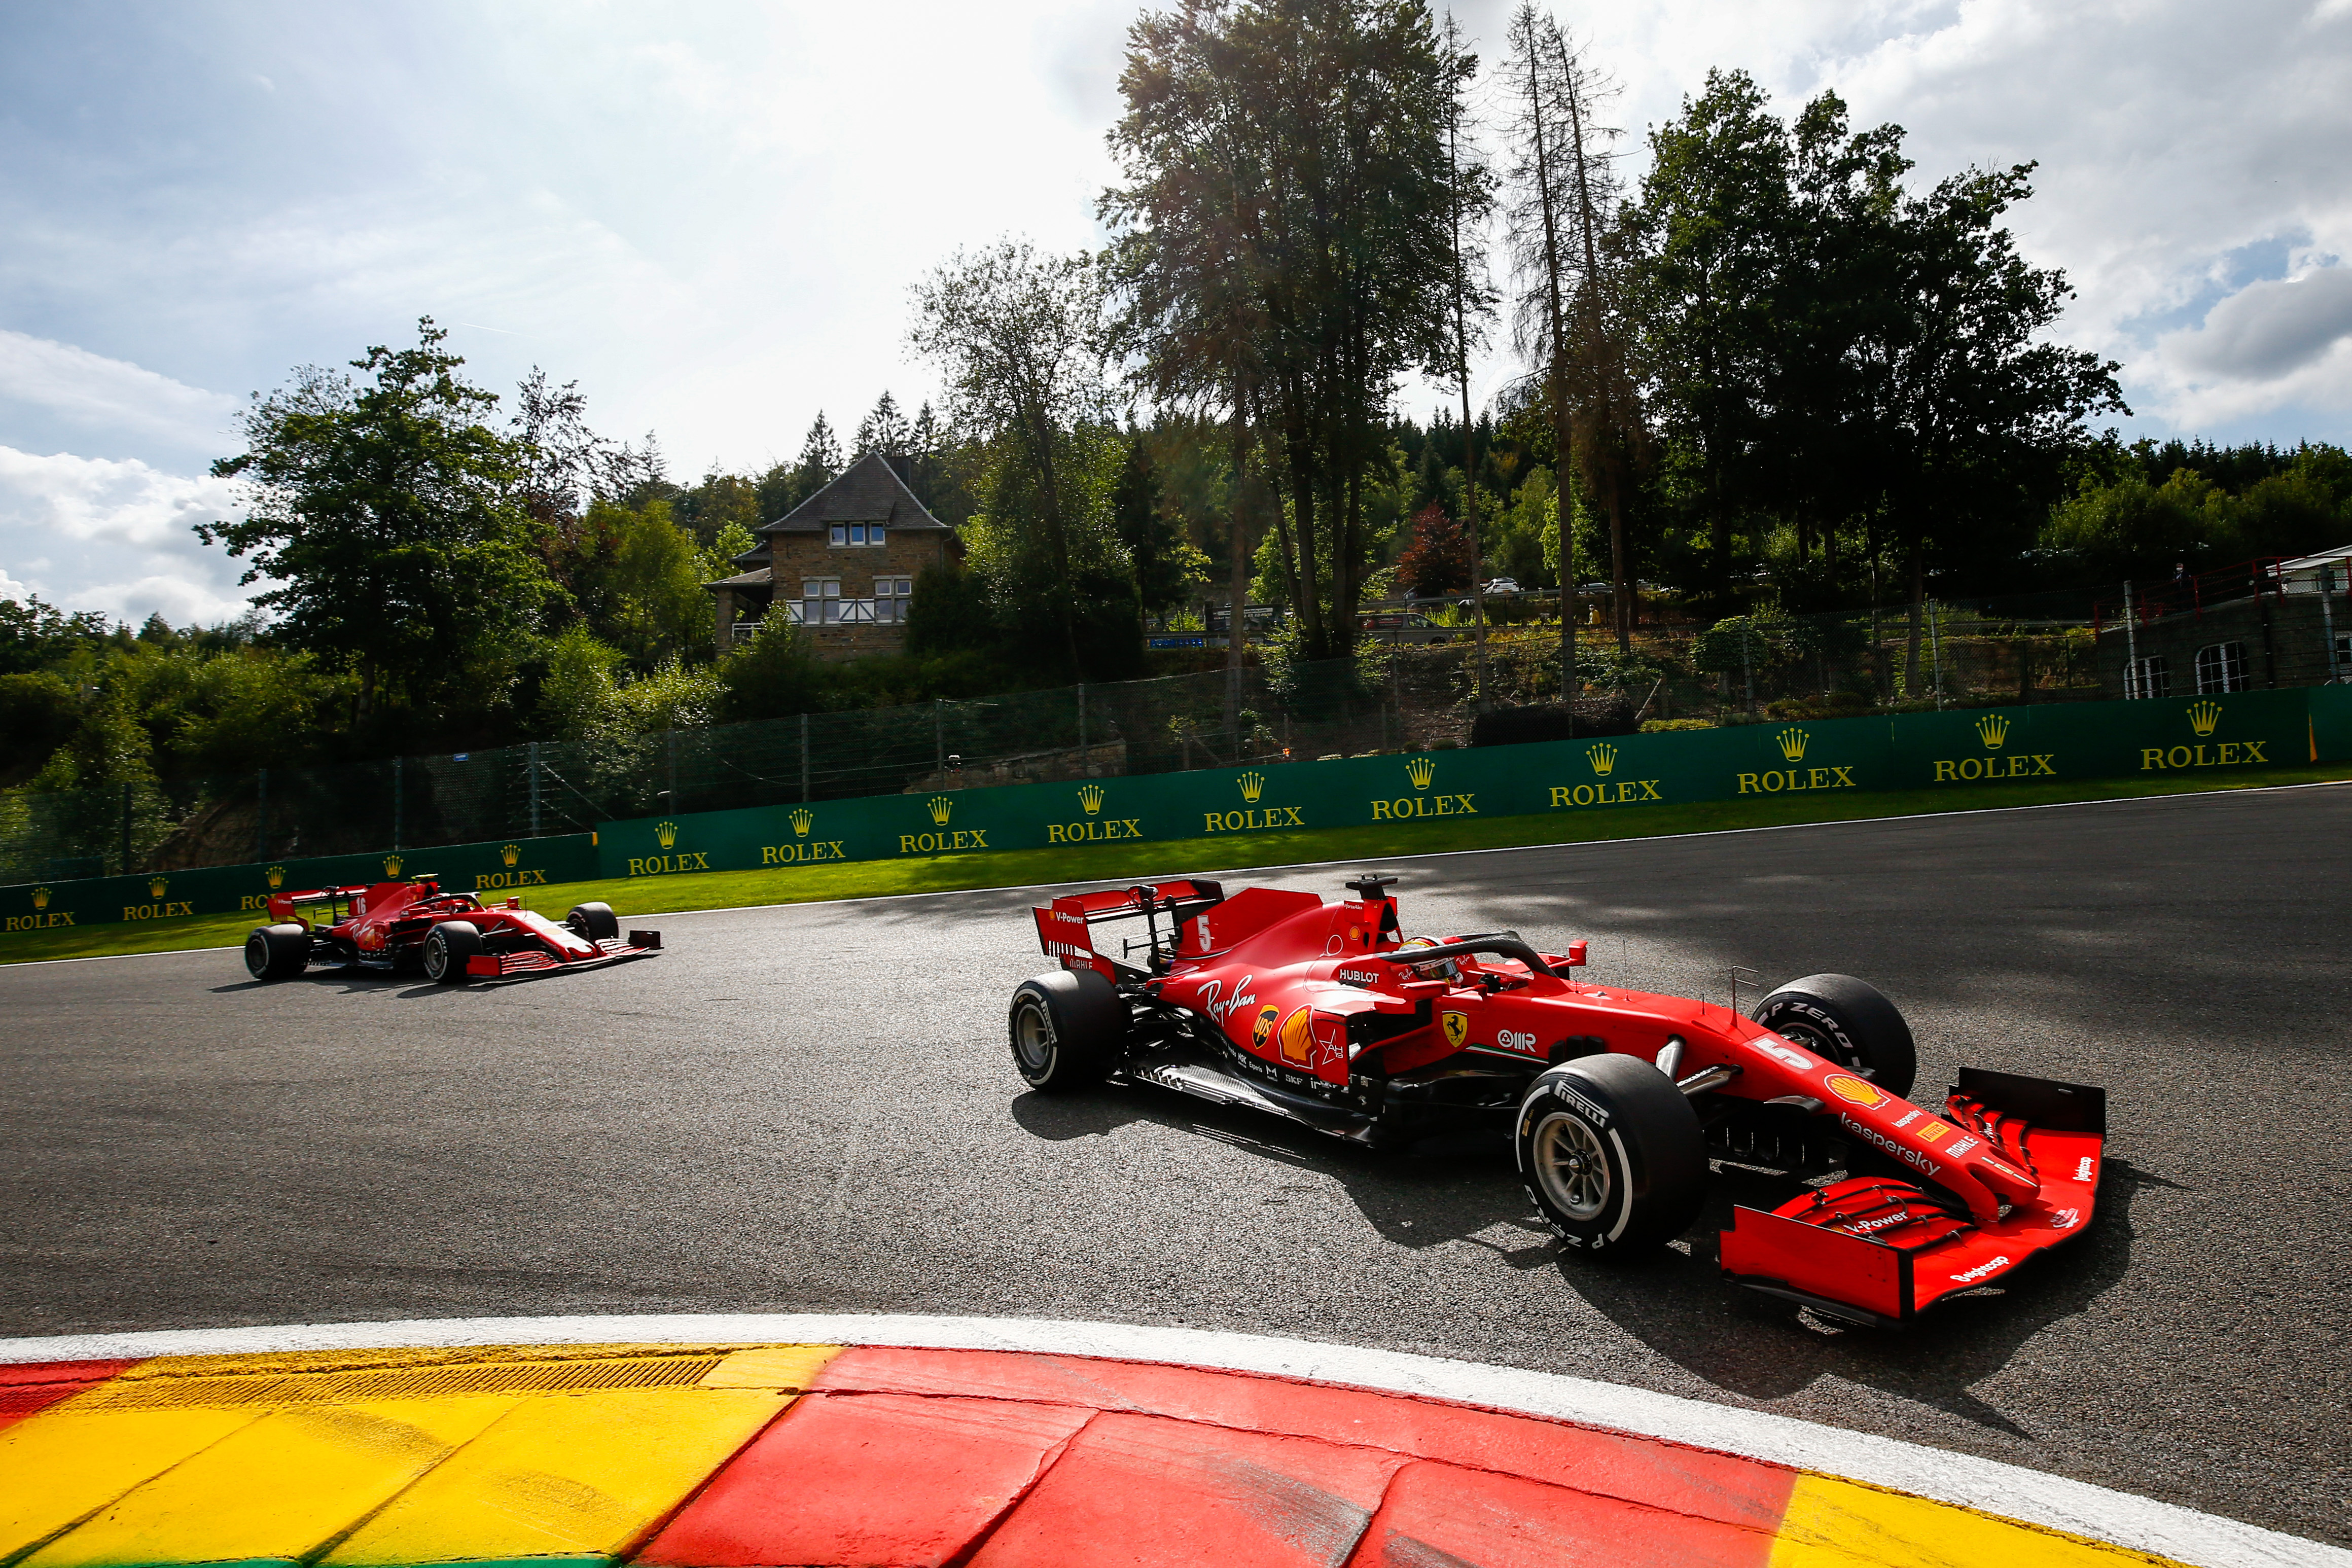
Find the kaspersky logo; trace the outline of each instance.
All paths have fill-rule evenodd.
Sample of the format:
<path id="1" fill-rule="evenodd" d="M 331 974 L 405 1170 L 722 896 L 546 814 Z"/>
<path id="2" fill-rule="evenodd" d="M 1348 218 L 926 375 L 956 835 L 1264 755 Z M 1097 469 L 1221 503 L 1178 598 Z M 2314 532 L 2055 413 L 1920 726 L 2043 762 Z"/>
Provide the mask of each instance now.
<path id="1" fill-rule="evenodd" d="M 654 831 L 657 843 L 663 850 L 667 851 L 675 846 L 678 834 L 678 828 L 674 821 L 665 820 L 656 826 Z"/>
<path id="2" fill-rule="evenodd" d="M 1996 712 L 1988 714 L 1979 720 L 1974 727 L 1984 745 L 1989 749 L 1998 749 L 2003 745 L 2010 727 L 2009 721 L 2004 715 Z"/>
<path id="3" fill-rule="evenodd" d="M 814 824 L 814 814 L 805 806 L 793 809 L 788 818 L 796 837 L 804 837 L 808 835 Z"/>
<path id="4" fill-rule="evenodd" d="M 928 814 L 935 825 L 943 827 L 949 824 L 953 806 L 952 799 L 944 795 L 931 797 L 927 804 Z"/>
<path id="5" fill-rule="evenodd" d="M 520 856 L 520 845 L 509 843 L 501 847 L 500 855 L 505 867 L 510 869 L 517 866 Z"/>
<path id="6" fill-rule="evenodd" d="M 1600 776 L 1606 777 L 1612 773 L 1618 752 L 1613 746 L 1605 742 L 1588 748 L 1587 756 L 1593 772 Z"/>
<path id="7" fill-rule="evenodd" d="M 1809 743 L 1809 734 L 1805 730 L 1792 727 L 1780 731 L 1775 738 L 1778 748 L 1785 760 L 1792 763 L 1802 761 Z"/>
<path id="8" fill-rule="evenodd" d="M 286 868 L 282 865 L 271 865 L 266 872 L 268 887 L 274 891 L 282 888 L 286 875 Z"/>
<path id="9" fill-rule="evenodd" d="M 1435 770 L 1434 759 L 1425 756 L 1412 759 L 1406 765 L 1407 773 L 1415 789 L 1426 790 L 1433 781 Z"/>
<path id="10" fill-rule="evenodd" d="M 1241 794 L 1245 802 L 1255 804 L 1260 799 L 1265 784 L 1264 774 L 1253 771 L 1240 775 L 1236 781 Z"/>
<path id="11" fill-rule="evenodd" d="M 2200 738 L 2211 736 L 2222 713 L 2221 704 L 2209 700 L 2200 700 L 2188 707 L 2187 715 L 2193 732 Z"/>
<path id="12" fill-rule="evenodd" d="M 1090 784 L 1080 787 L 1077 793 L 1079 802 L 1084 811 L 1090 816 L 1098 814 L 1106 797 L 1106 793 L 1100 785 Z"/>

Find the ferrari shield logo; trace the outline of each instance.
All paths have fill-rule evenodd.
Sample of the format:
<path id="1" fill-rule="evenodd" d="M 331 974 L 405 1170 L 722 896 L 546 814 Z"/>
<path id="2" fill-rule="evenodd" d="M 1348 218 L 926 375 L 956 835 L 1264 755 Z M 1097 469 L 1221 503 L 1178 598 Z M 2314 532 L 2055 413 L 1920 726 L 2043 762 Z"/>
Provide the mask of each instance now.
<path id="1" fill-rule="evenodd" d="M 1446 1012 L 1441 1016 L 1441 1024 L 1444 1036 L 1450 1046 L 1458 1048 L 1464 1045 L 1469 1032 L 1469 1020 L 1466 1015 L 1459 1012 Z"/>

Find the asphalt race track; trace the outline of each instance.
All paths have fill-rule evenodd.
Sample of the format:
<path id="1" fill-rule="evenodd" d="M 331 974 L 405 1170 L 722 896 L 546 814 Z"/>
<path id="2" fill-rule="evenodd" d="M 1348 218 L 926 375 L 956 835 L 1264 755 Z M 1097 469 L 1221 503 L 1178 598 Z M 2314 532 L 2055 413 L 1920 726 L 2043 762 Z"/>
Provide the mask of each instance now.
<path id="1" fill-rule="evenodd" d="M 1002 1022 L 1011 986 L 1040 967 L 1024 893 L 979 893 L 667 917 L 667 956 L 617 970 L 465 989 L 324 974 L 270 987 L 248 984 L 234 951 L 0 968 L 0 1334 L 494 1314 L 658 1310 L 907 1310 L 1082 1318 L 1297 1335 L 1603 1378 L 1958 1448 L 2349 1544 L 2351 986 L 2344 959 L 2352 788 L 2322 787 L 1402 861 L 1406 928 L 1433 932 L 1516 926 L 1542 947 L 1591 938 L 1595 978 L 1721 999 L 1732 963 L 1777 980 L 1827 968 L 1870 977 L 1905 1007 L 1921 1041 L 1923 1094 L 1961 1061 L 2108 1087 L 2113 1116 L 2102 1211 L 2082 1243 L 1901 1334 L 1841 1330 L 1717 1282 L 1712 1234 L 1740 1186 L 1728 1175 L 1685 1250 L 1603 1268 L 1548 1247 L 1499 1143 L 1461 1141 L 1380 1156 L 1150 1089 L 1052 1100 L 1016 1092 Z M 1339 895 L 1345 871 L 1327 867 L 1254 878 Z"/>

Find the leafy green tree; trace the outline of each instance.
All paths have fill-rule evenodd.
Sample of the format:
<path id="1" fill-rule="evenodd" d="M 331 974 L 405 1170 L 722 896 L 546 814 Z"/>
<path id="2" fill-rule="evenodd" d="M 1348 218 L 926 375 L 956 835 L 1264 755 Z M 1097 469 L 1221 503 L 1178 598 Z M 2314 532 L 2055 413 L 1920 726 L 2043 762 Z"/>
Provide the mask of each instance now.
<path id="1" fill-rule="evenodd" d="M 1189 601 L 1193 585 L 1206 574 L 1207 557 L 1185 539 L 1180 522 L 1167 501 L 1148 435 L 1138 429 L 1128 437 L 1124 462 L 1110 500 L 1113 528 L 1130 568 L 1138 609 L 1146 616 L 1160 616 Z"/>
<path id="2" fill-rule="evenodd" d="M 688 532 L 675 524 L 668 501 L 654 500 L 632 509 L 601 499 L 592 502 L 572 540 L 564 572 L 578 608 L 592 633 L 646 671 L 667 658 L 701 656 L 713 636 L 714 602 L 705 584 L 707 558 Z M 749 538 L 737 523 L 737 539 Z"/>
<path id="3" fill-rule="evenodd" d="M 520 442 L 485 423 L 499 399 L 461 378 L 462 359 L 441 350 L 446 332 L 421 318 L 418 346 L 397 351 L 378 345 L 352 364 L 366 380 L 305 368 L 287 389 L 255 401 L 241 420 L 249 450 L 212 465 L 214 476 L 245 479 L 242 519 L 196 526 L 198 537 L 251 563 L 240 582 L 271 584 L 253 602 L 275 618 L 274 636 L 330 668 L 357 672 L 361 712 L 371 713 L 386 690 L 414 702 L 439 700 L 473 706 L 504 688 L 506 668 L 556 592 L 534 551 L 535 529 L 522 493 L 530 456 Z"/>

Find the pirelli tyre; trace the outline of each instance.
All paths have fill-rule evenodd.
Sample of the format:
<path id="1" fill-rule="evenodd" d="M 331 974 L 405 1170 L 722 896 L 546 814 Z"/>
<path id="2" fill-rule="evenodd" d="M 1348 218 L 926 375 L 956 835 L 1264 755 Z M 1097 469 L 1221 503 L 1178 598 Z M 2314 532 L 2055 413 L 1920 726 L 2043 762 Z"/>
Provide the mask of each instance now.
<path id="1" fill-rule="evenodd" d="M 463 984 L 468 980 L 467 960 L 485 950 L 479 929 L 469 921 L 447 921 L 433 925 L 423 943 L 423 966 L 428 978 L 442 984 Z"/>
<path id="2" fill-rule="evenodd" d="M 1533 1081 L 1522 1100 L 1516 1131 L 1517 1163 L 1527 1191 L 1553 1229 L 1570 1246 L 1591 1252 L 1627 1253 L 1655 1247 L 1680 1235 L 1696 1219 L 1703 1200 L 1708 1168 L 1701 1125 L 1687 1100 L 1662 1071 L 1634 1057 L 1611 1054 L 1582 1058 L 1548 1069 Z"/>
<path id="3" fill-rule="evenodd" d="M 302 974 L 308 964 L 311 939 L 309 931 L 299 924 L 288 923 L 257 927 L 250 932 L 244 947 L 244 960 L 249 973 L 258 981 L 278 981 Z"/>
<path id="4" fill-rule="evenodd" d="M 1008 1027 L 1013 1061 L 1024 1082 L 1039 1092 L 1055 1093 L 1099 1081 L 1118 1059 L 1128 1031 L 1128 1007 L 1108 981 L 1093 970 L 1061 970 L 1039 975 L 1023 984 L 1015 992 L 1009 1010 Z"/>
<path id="5" fill-rule="evenodd" d="M 575 906 L 566 914 L 565 924 L 575 934 L 591 942 L 600 942 L 616 938 L 619 934 L 617 917 L 606 903 L 590 902 Z"/>
<path id="6" fill-rule="evenodd" d="M 1869 984 L 1851 976 L 1823 973 L 1791 982 L 1769 994 L 1751 1014 L 1754 1021 L 1808 1050 L 1836 1062 L 1896 1097 L 1908 1097 L 1916 1077 L 1916 1045 L 1906 1021 L 1892 1002 Z"/>

